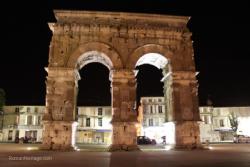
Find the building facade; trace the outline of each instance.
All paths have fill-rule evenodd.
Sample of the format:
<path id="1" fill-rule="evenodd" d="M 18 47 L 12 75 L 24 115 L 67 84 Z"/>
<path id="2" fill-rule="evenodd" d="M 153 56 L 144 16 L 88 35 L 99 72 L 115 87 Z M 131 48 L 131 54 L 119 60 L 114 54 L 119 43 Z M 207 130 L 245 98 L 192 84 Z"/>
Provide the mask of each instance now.
<path id="1" fill-rule="evenodd" d="M 41 142 L 42 140 L 42 116 L 44 112 L 44 106 L 5 106 L 4 108 L 4 112 L 2 115 L 3 120 L 2 123 L 2 139 L 0 140 L 7 142 L 11 142 L 15 141 L 16 138 L 20 139 L 24 139 L 25 138 L 34 142 Z"/>
<path id="2" fill-rule="evenodd" d="M 250 136 L 250 107 L 220 107 L 204 106 L 199 107 L 200 115 L 201 120 L 199 124 L 200 128 L 200 136 L 201 142 L 232 142 L 235 135 L 239 135 Z M 174 131 L 172 127 L 168 125 L 167 118 L 167 112 L 169 112 L 164 102 L 164 97 L 141 97 L 141 104 L 140 108 L 142 115 L 140 115 L 141 119 L 142 127 L 139 135 L 144 135 L 156 140 L 157 143 L 162 142 L 162 136 L 166 136 L 167 140 L 171 135 L 171 139 L 173 135 L 172 132 Z M 233 132 L 230 120 L 232 117 L 238 122 L 237 132 Z"/>
<path id="3" fill-rule="evenodd" d="M 93 107 L 78 107 L 78 113 L 77 117 L 78 119 L 78 123 L 76 135 L 76 143 L 86 143 L 105 144 L 111 144 L 111 141 L 112 127 L 110 122 L 112 117 L 111 111 L 111 107 L 110 106 L 106 107 L 100 106 L 97 106 Z"/>
<path id="4" fill-rule="evenodd" d="M 202 122 L 200 123 L 201 135 L 201 141 L 204 142 L 208 141 L 213 142 L 220 142 L 233 141 L 234 135 L 239 135 L 250 136 L 250 107 L 216 107 L 208 106 L 206 107 L 200 107 L 200 114 Z M 238 122 L 237 130 L 235 133 L 233 130 L 230 121 L 230 119 Z"/>
<path id="5" fill-rule="evenodd" d="M 42 136 L 43 130 L 42 117 L 44 113 L 45 106 L 4 106 L 4 113 L 0 115 L 1 125 L 0 137 L 0 141 L 9 142 L 14 142 L 16 138 L 27 138 L 31 142 L 42 142 Z M 77 116 L 78 124 L 76 134 L 76 142 L 81 143 L 110 144 L 111 142 L 112 127 L 110 123 L 111 119 L 111 107 L 96 106 L 94 107 L 77 107 Z"/>
<path id="6" fill-rule="evenodd" d="M 200 123 L 200 134 L 201 142 L 232 142 L 234 133 L 230 123 L 230 119 L 233 114 L 238 122 L 238 125 L 236 133 L 238 135 L 250 136 L 250 107 L 221 107 L 204 106 L 199 107 L 201 120 Z M 45 107 L 43 106 L 4 106 L 4 113 L 0 115 L 1 124 L 0 135 L 0 141 L 9 142 L 14 142 L 16 138 L 28 138 L 35 142 L 41 142 L 43 130 L 42 118 Z M 76 134 L 76 143 L 93 144 L 110 144 L 112 135 L 112 124 L 111 126 L 112 112 L 110 106 L 100 106 L 82 107 L 77 107 L 77 122 L 78 122 Z M 166 121 L 168 109 L 166 107 L 164 101 L 164 97 L 141 97 L 141 105 L 139 106 L 137 132 L 137 136 L 146 136 L 155 140 L 159 143 L 163 142 L 162 137 L 165 136 L 167 138 L 172 135 L 170 131 L 174 131 L 172 125 L 170 127 Z"/>
<path id="7" fill-rule="evenodd" d="M 164 97 L 143 97 L 141 98 L 141 102 L 143 117 L 141 134 L 142 136 L 146 136 L 150 138 L 155 139 L 157 143 L 158 143 L 162 142 L 162 138 L 166 132 L 165 131 L 164 124 L 166 121 L 166 112 Z"/>

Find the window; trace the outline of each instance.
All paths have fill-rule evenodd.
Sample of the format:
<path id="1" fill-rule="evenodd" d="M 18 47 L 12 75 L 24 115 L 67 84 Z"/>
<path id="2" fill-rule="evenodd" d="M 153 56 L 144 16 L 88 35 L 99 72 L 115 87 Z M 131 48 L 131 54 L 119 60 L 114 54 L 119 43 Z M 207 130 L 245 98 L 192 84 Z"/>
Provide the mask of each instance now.
<path id="1" fill-rule="evenodd" d="M 102 115 L 102 108 L 98 108 L 98 115 Z"/>
<path id="2" fill-rule="evenodd" d="M 41 116 L 38 116 L 37 119 L 37 125 L 40 125 L 41 123 Z"/>
<path id="3" fill-rule="evenodd" d="M 16 113 L 19 113 L 19 107 L 16 107 L 15 110 Z"/>
<path id="4" fill-rule="evenodd" d="M 224 127 L 224 120 L 222 118 L 220 121 L 220 127 Z"/>
<path id="5" fill-rule="evenodd" d="M 30 107 L 27 107 L 27 112 L 30 112 Z"/>
<path id="6" fill-rule="evenodd" d="M 102 126 L 102 118 L 98 118 L 98 126 Z"/>
<path id="7" fill-rule="evenodd" d="M 39 108 L 35 107 L 34 112 L 37 113 L 38 113 L 38 109 Z"/>
<path id="8" fill-rule="evenodd" d="M 208 116 L 206 114 L 204 117 L 204 123 L 207 124 L 208 124 Z"/>
<path id="9" fill-rule="evenodd" d="M 19 139 L 19 130 L 16 130 L 15 137 L 16 139 L 18 137 Z"/>
<path id="10" fill-rule="evenodd" d="M 27 125 L 32 125 L 32 116 L 30 114 L 27 118 Z"/>
<path id="11" fill-rule="evenodd" d="M 90 118 L 87 118 L 86 121 L 86 126 L 89 127 L 90 127 Z"/>
<path id="12" fill-rule="evenodd" d="M 150 113 L 153 113 L 153 106 L 150 106 Z"/>
<path id="13" fill-rule="evenodd" d="M 162 99 L 158 99 L 158 102 L 162 102 Z"/>
<path id="14" fill-rule="evenodd" d="M 8 136 L 8 140 L 11 141 L 12 140 L 13 130 L 9 130 Z"/>
<path id="15" fill-rule="evenodd" d="M 159 113 L 163 113 L 162 110 L 162 106 L 158 106 L 158 109 Z"/>
<path id="16" fill-rule="evenodd" d="M 153 118 L 149 119 L 149 126 L 153 126 L 153 119 L 151 119 Z"/>
<path id="17" fill-rule="evenodd" d="M 152 99 L 149 99 L 149 102 L 152 102 Z"/>

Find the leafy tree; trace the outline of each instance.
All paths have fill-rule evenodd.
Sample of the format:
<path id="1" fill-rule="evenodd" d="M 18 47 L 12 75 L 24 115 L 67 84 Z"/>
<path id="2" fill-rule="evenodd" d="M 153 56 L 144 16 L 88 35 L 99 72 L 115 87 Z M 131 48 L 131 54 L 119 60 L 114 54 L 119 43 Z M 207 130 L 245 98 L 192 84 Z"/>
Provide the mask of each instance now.
<path id="1" fill-rule="evenodd" d="M 4 89 L 0 88 L 0 111 L 3 111 L 3 107 L 5 104 L 5 93 Z"/>
<path id="2" fill-rule="evenodd" d="M 235 136 L 238 128 L 238 126 L 239 123 L 237 115 L 233 112 L 231 112 L 229 116 L 229 119 L 231 127 L 234 133 Z"/>

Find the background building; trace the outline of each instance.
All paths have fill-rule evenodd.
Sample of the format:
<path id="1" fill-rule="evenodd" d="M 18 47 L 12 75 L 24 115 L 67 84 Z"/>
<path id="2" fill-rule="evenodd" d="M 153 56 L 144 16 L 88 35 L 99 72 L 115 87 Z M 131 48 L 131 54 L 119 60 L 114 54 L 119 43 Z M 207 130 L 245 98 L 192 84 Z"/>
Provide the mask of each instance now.
<path id="1" fill-rule="evenodd" d="M 207 141 L 212 142 L 216 142 L 220 141 L 220 139 L 219 132 L 214 130 L 213 121 L 213 107 L 207 106 L 205 107 L 201 107 L 199 108 L 201 121 L 200 124 L 200 134 L 201 142 L 205 142 Z"/>
<path id="2" fill-rule="evenodd" d="M 199 108 L 201 121 L 200 124 L 200 134 L 201 142 L 207 142 L 205 141 L 214 142 L 232 142 L 235 134 L 239 135 L 250 136 L 250 107 L 221 107 L 203 106 Z M 141 103 L 140 110 L 143 110 L 142 115 L 139 114 L 142 120 L 142 129 L 140 135 L 144 135 L 149 137 L 153 139 L 156 139 L 157 143 L 162 142 L 161 136 L 166 136 L 166 138 L 172 135 L 168 126 L 166 121 L 168 109 L 164 102 L 164 97 L 141 97 Z M 230 121 L 234 116 L 234 121 L 237 121 L 238 124 L 236 133 L 233 130 Z"/>
<path id="3" fill-rule="evenodd" d="M 109 106 L 105 107 L 101 106 L 96 106 L 94 107 L 78 107 L 78 114 L 77 119 L 78 117 L 78 123 L 76 137 L 76 142 L 79 143 L 87 143 L 106 144 L 110 144 L 111 142 L 112 127 L 110 123 L 112 116 L 111 111 L 111 107 Z"/>
<path id="4" fill-rule="evenodd" d="M 143 119 L 142 126 L 141 135 L 146 136 L 150 138 L 155 139 L 157 143 L 163 142 L 162 141 L 162 137 L 165 136 L 166 131 L 164 127 L 164 123 L 166 122 L 166 114 L 165 110 L 166 110 L 165 106 L 164 97 L 142 97 L 141 100 L 141 105 L 143 113 Z"/>
<path id="5" fill-rule="evenodd" d="M 250 107 L 222 107 L 202 106 L 204 107 L 199 107 L 201 120 L 200 127 L 201 142 L 232 142 L 235 134 L 239 135 L 250 136 Z M 4 112 L 0 114 L 0 141 L 9 142 L 14 142 L 16 138 L 27 138 L 34 142 L 42 142 L 42 117 L 45 107 L 43 106 L 4 106 Z M 106 144 L 111 144 L 112 125 L 110 123 L 112 117 L 111 106 L 100 106 L 84 107 L 82 106 L 77 108 L 77 115 L 78 123 L 76 137 L 76 143 L 83 143 Z M 156 140 L 159 144 L 163 141 L 161 137 L 165 135 L 167 139 L 170 135 L 169 130 L 174 131 L 173 126 L 169 127 L 166 121 L 166 117 L 168 110 L 165 106 L 164 97 L 141 97 L 141 104 L 138 109 L 138 117 L 137 136 L 146 136 Z M 238 124 L 236 133 L 233 130 L 230 121 L 233 117 Z"/>
<path id="6" fill-rule="evenodd" d="M 200 125 L 201 137 L 201 141 L 204 142 L 207 140 L 211 142 L 218 142 L 233 141 L 233 138 L 235 134 L 239 135 L 250 136 L 250 107 L 213 107 L 209 106 L 211 107 L 200 107 L 200 113 L 202 121 Z M 234 118 L 233 122 L 234 121 L 238 122 L 237 130 L 235 133 L 232 129 L 232 126 L 230 122 L 230 118 L 231 120 L 233 116 Z"/>
<path id="7" fill-rule="evenodd" d="M 2 130 L 3 134 L 2 141 L 8 142 L 15 141 L 16 138 L 28 138 L 28 139 L 33 141 L 34 142 L 41 142 L 42 138 L 42 116 L 44 112 L 44 106 L 5 106 L 4 108 L 3 121 L 3 125 Z"/>

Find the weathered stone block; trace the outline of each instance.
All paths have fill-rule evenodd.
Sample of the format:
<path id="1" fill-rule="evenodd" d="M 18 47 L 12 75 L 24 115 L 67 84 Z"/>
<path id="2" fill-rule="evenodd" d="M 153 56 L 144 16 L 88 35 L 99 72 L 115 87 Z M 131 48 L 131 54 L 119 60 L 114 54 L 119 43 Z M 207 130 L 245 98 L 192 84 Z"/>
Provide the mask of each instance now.
<path id="1" fill-rule="evenodd" d="M 195 121 L 179 121 L 181 122 L 176 122 L 175 125 L 176 144 L 175 148 L 180 149 L 186 149 L 184 148 L 191 149 L 202 148 L 202 146 L 200 142 L 200 137 L 199 124 Z"/>
<path id="2" fill-rule="evenodd" d="M 72 134 L 73 136 L 75 129 L 76 131 L 76 123 L 71 121 L 46 121 L 44 122 L 43 139 L 43 143 L 41 148 L 43 149 L 54 150 L 63 150 L 67 149 L 71 150 L 75 147 L 74 145 L 74 141 L 72 141 Z"/>

